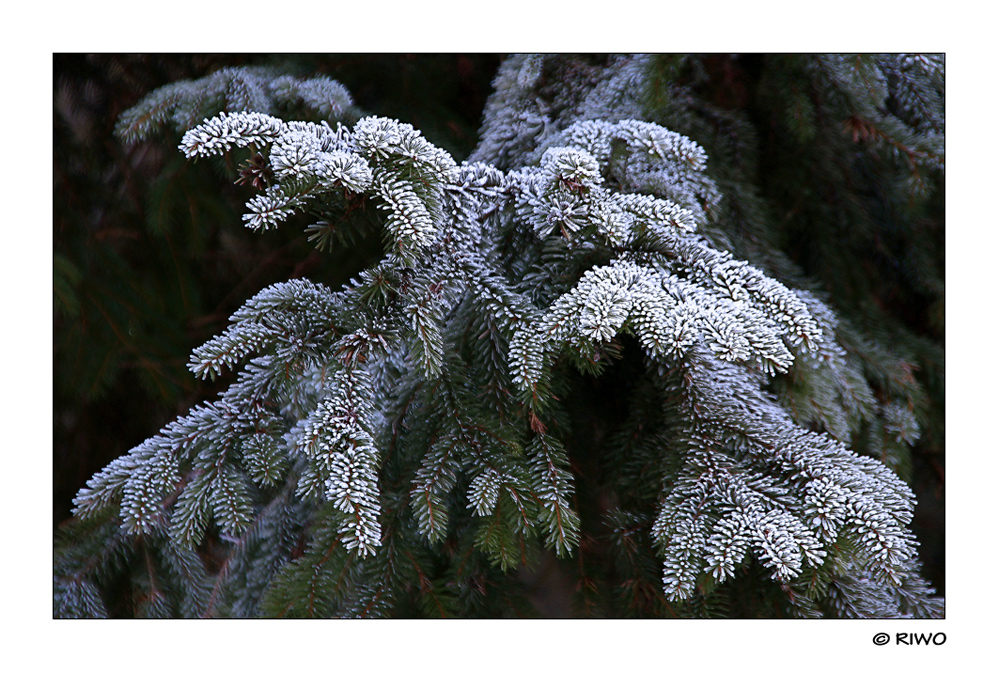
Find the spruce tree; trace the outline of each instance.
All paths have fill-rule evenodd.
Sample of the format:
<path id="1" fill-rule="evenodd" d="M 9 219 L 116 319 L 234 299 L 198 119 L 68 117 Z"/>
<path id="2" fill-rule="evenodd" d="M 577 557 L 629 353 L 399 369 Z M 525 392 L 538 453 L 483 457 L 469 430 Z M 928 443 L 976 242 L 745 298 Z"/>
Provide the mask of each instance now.
<path id="1" fill-rule="evenodd" d="M 942 455 L 942 223 L 944 66 L 942 57 L 904 55 L 546 56 L 504 58 L 485 109 L 478 145 L 461 161 L 406 122 L 363 113 L 340 82 L 266 67 L 232 67 L 156 89 L 118 120 L 120 141 L 133 144 L 175 131 L 184 157 L 228 172 L 246 192 L 244 226 L 263 233 L 305 222 L 305 237 L 322 251 L 364 251 L 365 265 L 339 288 L 296 277 L 261 288 L 234 313 L 227 328 L 194 350 L 188 367 L 195 376 L 224 383 L 217 399 L 197 406 L 93 476 L 74 501 L 74 519 L 60 529 L 55 561 L 56 616 L 495 617 L 536 615 L 531 570 L 548 566 L 571 587 L 572 615 L 655 617 L 942 617 L 944 603 L 921 573 L 913 488 L 931 457 Z"/>

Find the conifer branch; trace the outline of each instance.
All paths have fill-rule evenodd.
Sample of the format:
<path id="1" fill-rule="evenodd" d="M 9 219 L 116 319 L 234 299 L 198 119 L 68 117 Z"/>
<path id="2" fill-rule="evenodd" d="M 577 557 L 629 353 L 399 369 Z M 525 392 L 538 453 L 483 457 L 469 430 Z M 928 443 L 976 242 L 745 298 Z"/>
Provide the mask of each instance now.
<path id="1" fill-rule="evenodd" d="M 461 164 L 408 124 L 375 115 L 358 118 L 345 88 L 326 78 L 303 80 L 258 69 L 231 70 L 153 93 L 119 122 L 122 137 L 138 140 L 171 123 L 184 133 L 179 148 L 190 160 L 249 152 L 245 225 L 261 231 L 284 225 L 295 214 L 321 219 L 310 229 L 321 248 L 332 245 L 331 228 L 349 232 L 376 221 L 383 233 L 383 256 L 335 291 L 302 278 L 272 285 L 245 302 L 223 332 L 194 350 L 188 367 L 199 379 L 237 372 L 217 401 L 197 407 L 93 476 L 74 501 L 79 521 L 104 524 L 117 541 L 139 539 L 127 562 L 145 564 L 143 591 L 148 613 L 379 617 L 408 607 L 437 615 L 517 612 L 508 573 L 543 553 L 561 559 L 583 553 L 597 511 L 607 525 L 616 563 L 618 605 L 635 614 L 719 616 L 747 582 L 789 616 L 939 615 L 943 608 L 919 573 L 912 523 L 916 498 L 887 464 L 850 449 L 864 431 L 903 455 L 922 438 L 922 390 L 894 366 L 879 366 L 856 332 L 770 241 L 753 233 L 773 226 L 757 192 L 724 159 L 755 146 L 742 119 L 717 130 L 727 114 L 680 84 L 649 83 L 657 69 L 648 57 L 611 57 L 600 68 L 561 57 L 510 57 L 499 71 L 477 150 Z M 794 142 L 878 143 L 922 171 L 942 170 L 942 62 L 909 57 L 803 57 L 777 61 L 760 91 L 786 93 L 774 114 L 797 129 Z M 67 555 L 57 586 L 65 613 L 106 613 L 95 574 Z M 211 577 L 193 549 L 210 542 L 221 550 L 221 568 Z M 643 113 L 647 84 L 672 103 L 660 115 Z M 278 115 L 291 108 L 314 111 L 320 121 L 287 121 Z M 590 385 L 608 412 L 604 419 L 587 413 Z M 826 119 L 832 110 L 847 115 L 850 139 Z M 602 589 L 584 573 L 581 584 Z"/>

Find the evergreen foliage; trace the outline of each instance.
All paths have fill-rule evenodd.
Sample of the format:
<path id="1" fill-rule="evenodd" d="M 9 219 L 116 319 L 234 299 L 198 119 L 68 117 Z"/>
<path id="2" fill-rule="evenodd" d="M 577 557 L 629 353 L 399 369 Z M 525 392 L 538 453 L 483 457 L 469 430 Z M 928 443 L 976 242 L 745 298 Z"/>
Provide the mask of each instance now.
<path id="1" fill-rule="evenodd" d="M 455 156 L 465 157 L 472 148 L 498 57 L 493 55 L 320 54 L 279 55 L 217 54 L 211 55 L 57 54 L 54 59 L 54 372 L 54 522 L 69 518 L 73 498 L 91 474 L 188 408 L 214 397 L 222 382 L 206 384 L 191 376 L 186 366 L 192 348 L 225 329 L 228 317 L 251 295 L 269 284 L 303 276 L 335 288 L 369 265 L 382 254 L 377 236 L 353 240 L 350 246 L 326 245 L 318 251 L 297 226 L 287 226 L 264 235 L 234 225 L 245 211 L 246 185 L 257 177 L 251 171 L 235 185 L 236 165 L 217 157 L 212 161 L 189 162 L 176 148 L 185 130 L 167 122 L 127 145 L 114 132 L 122 116 L 146 94 L 164 85 L 238 67 L 251 73 L 276 69 L 303 82 L 331 77 L 349 87 L 358 116 L 374 114 L 406 119 Z M 281 116 L 318 122 L 324 119 L 313 107 L 275 101 L 273 111 Z M 208 101 L 196 121 L 230 110 L 224 100 Z M 266 87 L 266 78 L 256 77 L 256 87 Z"/>
<path id="2" fill-rule="evenodd" d="M 119 133 L 128 142 L 173 127 L 186 158 L 229 166 L 248 194 L 242 222 L 251 230 L 272 231 L 304 213 L 307 237 L 321 250 L 348 248 L 372 233 L 382 239 L 382 256 L 338 289 L 298 277 L 263 288 L 232 315 L 229 327 L 194 350 L 188 366 L 196 376 L 229 382 L 216 400 L 195 407 L 92 477 L 75 498 L 75 520 L 61 531 L 55 570 L 57 616 L 521 616 L 535 613 L 522 574 L 539 563 L 552 562 L 576 584 L 577 614 L 591 616 L 942 617 L 943 602 L 922 576 L 914 533 L 913 454 L 941 450 L 943 353 L 934 332 L 943 301 L 942 264 L 922 233 L 939 225 L 943 165 L 943 61 L 935 56 L 756 56 L 738 67 L 753 74 L 756 119 L 740 110 L 750 93 L 717 75 L 736 65 L 712 56 L 509 56 L 497 73 L 476 149 L 461 163 L 406 122 L 358 112 L 345 88 L 328 78 L 295 78 L 267 68 L 232 68 L 156 90 L 120 118 Z M 919 288 L 902 311 L 884 293 L 896 279 Z"/>

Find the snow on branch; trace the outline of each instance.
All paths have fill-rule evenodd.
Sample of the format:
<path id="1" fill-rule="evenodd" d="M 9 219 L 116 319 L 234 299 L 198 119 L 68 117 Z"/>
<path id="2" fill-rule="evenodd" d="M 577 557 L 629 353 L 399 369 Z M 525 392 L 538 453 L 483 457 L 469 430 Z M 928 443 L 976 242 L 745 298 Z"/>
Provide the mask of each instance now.
<path id="1" fill-rule="evenodd" d="M 311 476 L 300 484 L 299 491 L 304 495 L 318 496 L 333 503 L 338 511 L 338 531 L 346 548 L 364 555 L 372 554 L 381 543 L 379 488 L 377 475 L 378 453 L 372 434 L 372 392 L 369 378 L 363 370 L 345 369 L 336 372 L 329 384 L 328 392 L 302 426 L 297 441 L 297 449 L 309 458 Z"/>
<path id="2" fill-rule="evenodd" d="M 419 567 L 425 555 L 473 550 L 502 571 L 527 563 L 533 543 L 569 556 L 586 540 L 576 502 L 573 423 L 560 388 L 571 382 L 559 365 L 564 357 L 589 376 L 630 348 L 639 349 L 656 433 L 638 440 L 649 457 L 636 471 L 654 482 L 643 524 L 649 561 L 661 560 L 662 598 L 681 602 L 757 563 L 788 596 L 802 582 L 822 587 L 848 611 L 875 586 L 889 586 L 924 603 L 927 590 L 918 580 L 911 522 L 915 499 L 908 487 L 880 462 L 854 454 L 843 442 L 801 426 L 765 387 L 803 356 L 808 368 L 827 367 L 864 408 L 878 404 L 860 376 L 847 371 L 847 351 L 835 344 L 835 318 L 825 304 L 712 243 L 721 190 L 711 177 L 706 149 L 684 135 L 640 118 L 573 119 L 571 110 L 596 114 L 601 98 L 524 99 L 546 83 L 550 58 L 513 59 L 497 79 L 500 93 L 488 111 L 480 160 L 460 164 L 408 124 L 381 117 L 363 117 L 351 125 L 281 120 L 280 106 L 303 106 L 334 120 L 352 114 L 350 95 L 331 79 L 306 80 L 228 72 L 207 83 L 165 88 L 122 122 L 133 136 L 227 97 L 221 112 L 185 131 L 179 148 L 191 159 L 250 152 L 254 178 L 243 221 L 252 229 L 268 230 L 303 212 L 348 227 L 371 219 L 384 229 L 385 255 L 336 292 L 301 278 L 271 285 L 243 304 L 225 331 L 195 350 L 188 368 L 202 379 L 244 365 L 219 401 L 198 407 L 96 474 L 74 500 L 80 518 L 111 516 L 123 534 L 167 537 L 188 549 L 216 530 L 224 543 L 244 551 L 272 517 L 273 492 L 282 491 L 288 511 L 324 511 L 323 522 L 295 521 L 282 536 L 312 536 L 280 580 L 310 576 L 303 583 L 335 605 L 351 582 L 367 581 L 364 595 L 379 603 L 379 582 L 418 589 L 425 598 L 437 582 Z M 828 84 L 860 97 L 859 76 L 881 97 L 896 96 L 903 115 L 935 130 L 937 103 L 925 81 L 941 64 L 899 56 L 888 79 L 869 62 L 824 61 Z M 879 406 L 887 434 L 903 446 L 916 441 L 919 430 L 912 408 L 888 400 Z M 590 86 L 631 113 L 639 68 L 633 63 Z M 857 571 L 854 584 L 833 576 L 845 567 Z M 794 604 L 803 613 L 815 608 L 810 594 Z M 365 612 L 353 598 L 336 609 Z M 208 98 L 185 104 L 185 92 Z M 470 543 L 451 538 L 470 530 Z M 339 562 L 337 578 L 325 567 Z"/>

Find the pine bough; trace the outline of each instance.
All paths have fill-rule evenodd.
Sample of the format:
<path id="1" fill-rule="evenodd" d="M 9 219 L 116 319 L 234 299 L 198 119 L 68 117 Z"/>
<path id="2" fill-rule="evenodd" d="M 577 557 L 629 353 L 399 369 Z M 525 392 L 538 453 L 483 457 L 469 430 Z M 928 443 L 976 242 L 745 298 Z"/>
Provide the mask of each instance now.
<path id="1" fill-rule="evenodd" d="M 761 567 L 787 601 L 788 613 L 850 616 L 933 615 L 942 610 L 918 572 L 912 533 L 913 494 L 887 467 L 825 434 L 805 430 L 766 390 L 767 380 L 797 366 L 813 371 L 836 366 L 830 311 L 807 291 L 791 289 L 698 234 L 723 194 L 707 172 L 709 156 L 696 142 L 659 125 L 630 118 L 589 118 L 578 104 L 576 120 L 553 129 L 537 123 L 511 97 L 534 86 L 529 60 L 511 59 L 501 72 L 478 155 L 484 158 L 459 164 L 406 123 L 370 116 L 348 125 L 281 120 L 261 111 L 223 112 L 185 131 L 180 148 L 192 160 L 243 150 L 258 156 L 259 191 L 246 203 L 245 225 L 259 231 L 279 226 L 296 212 L 323 213 L 342 205 L 373 204 L 386 240 L 384 258 L 337 292 L 303 279 L 279 283 L 261 291 L 233 315 L 230 328 L 194 351 L 189 369 L 202 378 L 243 367 L 218 401 L 200 406 L 95 475 L 75 500 L 77 518 L 98 525 L 125 550 L 129 539 L 144 539 L 182 599 L 151 583 L 151 602 L 166 614 L 385 615 L 413 589 L 441 614 L 460 614 L 475 578 L 463 565 L 473 556 L 504 571 L 530 560 L 535 539 L 561 557 L 577 553 L 582 533 L 571 461 L 573 449 L 557 394 L 573 368 L 597 376 L 629 349 L 640 353 L 662 418 L 640 441 L 655 458 L 634 489 L 653 492 L 643 529 L 660 564 L 662 596 L 679 607 Z M 102 614 L 94 579 L 81 570 L 56 578 L 62 613 Z M 193 554 L 211 529 L 230 550 L 224 569 L 210 576 Z M 129 115 L 134 118 L 166 117 L 176 91 L 170 88 Z M 522 165 L 501 169 L 528 131 L 534 135 Z M 449 569 L 434 579 L 435 557 Z"/>

